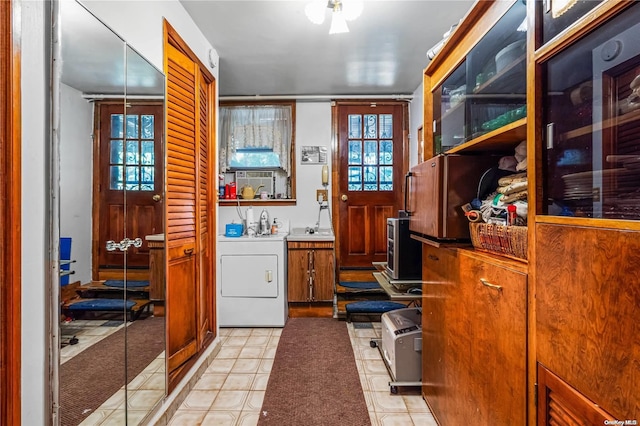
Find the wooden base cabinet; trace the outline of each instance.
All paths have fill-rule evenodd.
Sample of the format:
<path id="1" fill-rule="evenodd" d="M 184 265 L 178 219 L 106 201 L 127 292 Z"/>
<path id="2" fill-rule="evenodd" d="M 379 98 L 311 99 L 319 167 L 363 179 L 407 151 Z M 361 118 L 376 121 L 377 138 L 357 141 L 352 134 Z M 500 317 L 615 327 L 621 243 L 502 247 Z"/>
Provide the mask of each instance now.
<path id="1" fill-rule="evenodd" d="M 505 261 L 470 250 L 461 249 L 453 254 L 451 250 L 424 246 L 423 329 L 424 360 L 423 371 L 423 394 L 438 422 L 443 425 L 459 425 L 472 423 L 478 425 L 526 425 L 526 396 L 527 282 L 526 265 L 519 262 Z"/>
<path id="2" fill-rule="evenodd" d="M 288 302 L 333 302 L 335 267 L 334 241 L 313 242 L 291 241 L 288 244 Z"/>
<path id="3" fill-rule="evenodd" d="M 640 232 L 547 224 L 538 224 L 536 228 L 536 327 L 537 361 L 562 378 L 573 388 L 620 420 L 638 419 L 640 411 L 640 393 L 637 386 L 640 381 L 640 288 L 638 276 L 640 261 Z"/>

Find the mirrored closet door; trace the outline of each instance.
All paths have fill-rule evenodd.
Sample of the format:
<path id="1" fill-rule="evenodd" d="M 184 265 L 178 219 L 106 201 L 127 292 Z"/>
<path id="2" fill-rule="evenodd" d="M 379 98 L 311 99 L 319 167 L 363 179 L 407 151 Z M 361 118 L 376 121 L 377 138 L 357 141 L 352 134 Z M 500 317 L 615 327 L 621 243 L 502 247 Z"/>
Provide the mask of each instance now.
<path id="1" fill-rule="evenodd" d="M 164 177 L 164 76 L 154 67 L 77 1 L 56 2 L 56 21 L 53 47 L 54 93 L 54 149 L 57 153 L 52 186 L 54 219 L 59 225 L 57 246 L 60 253 L 59 299 L 55 307 L 59 324 L 58 353 L 57 416 L 59 425 L 93 424 L 107 419 L 115 424 L 139 424 L 166 393 L 163 273 L 150 274 L 151 252 L 162 260 Z M 150 292 L 152 282 L 156 292 Z"/>

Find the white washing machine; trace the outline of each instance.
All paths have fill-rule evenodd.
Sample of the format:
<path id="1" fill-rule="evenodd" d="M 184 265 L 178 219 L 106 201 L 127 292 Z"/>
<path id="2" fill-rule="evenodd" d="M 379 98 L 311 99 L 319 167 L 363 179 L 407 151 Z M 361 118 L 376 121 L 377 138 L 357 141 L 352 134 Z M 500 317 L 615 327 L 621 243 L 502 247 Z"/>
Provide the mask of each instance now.
<path id="1" fill-rule="evenodd" d="M 286 233 L 257 237 L 233 237 L 219 236 L 217 250 L 219 262 L 217 270 L 218 304 L 218 322 L 221 327 L 283 327 L 288 315 L 286 281 Z"/>

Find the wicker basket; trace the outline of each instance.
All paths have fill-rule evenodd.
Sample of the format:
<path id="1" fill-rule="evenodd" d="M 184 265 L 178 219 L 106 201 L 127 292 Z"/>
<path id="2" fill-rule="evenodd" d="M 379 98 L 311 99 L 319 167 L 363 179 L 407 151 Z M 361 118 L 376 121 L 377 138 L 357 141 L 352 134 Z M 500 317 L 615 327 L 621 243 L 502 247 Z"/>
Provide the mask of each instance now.
<path id="1" fill-rule="evenodd" d="M 499 254 L 526 260 L 527 258 L 527 226 L 506 226 L 482 223 L 470 223 L 470 231 L 472 243 L 475 248 L 480 249 Z"/>

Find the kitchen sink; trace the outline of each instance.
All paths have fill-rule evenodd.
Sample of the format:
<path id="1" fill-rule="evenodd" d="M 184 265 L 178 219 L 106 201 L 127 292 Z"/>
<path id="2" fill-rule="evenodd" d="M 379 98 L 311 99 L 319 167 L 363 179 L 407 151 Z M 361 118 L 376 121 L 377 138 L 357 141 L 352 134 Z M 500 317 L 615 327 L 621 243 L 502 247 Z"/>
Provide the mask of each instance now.
<path id="1" fill-rule="evenodd" d="M 310 228 L 292 228 L 287 238 L 288 241 L 334 241 L 335 237 L 331 228 L 320 228 L 319 230 L 312 233 L 311 232 Z"/>

